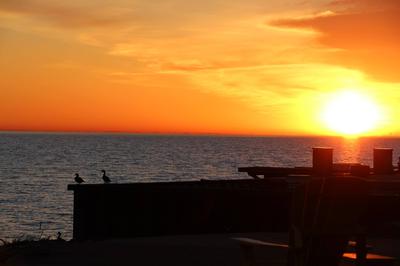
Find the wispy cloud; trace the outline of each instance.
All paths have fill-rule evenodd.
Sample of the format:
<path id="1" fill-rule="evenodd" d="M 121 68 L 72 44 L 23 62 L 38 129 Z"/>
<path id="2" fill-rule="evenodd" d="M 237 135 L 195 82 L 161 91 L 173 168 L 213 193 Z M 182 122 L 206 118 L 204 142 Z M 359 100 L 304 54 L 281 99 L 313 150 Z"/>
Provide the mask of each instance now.
<path id="1" fill-rule="evenodd" d="M 0 11 L 27 16 L 49 22 L 57 26 L 74 28 L 89 27 L 103 27 L 119 25 L 131 19 L 132 19 L 132 10 L 128 8 L 102 7 L 91 8 L 90 6 L 80 5 L 74 5 L 69 2 L 44 1 L 30 0 L 4 0 L 0 2 Z"/>

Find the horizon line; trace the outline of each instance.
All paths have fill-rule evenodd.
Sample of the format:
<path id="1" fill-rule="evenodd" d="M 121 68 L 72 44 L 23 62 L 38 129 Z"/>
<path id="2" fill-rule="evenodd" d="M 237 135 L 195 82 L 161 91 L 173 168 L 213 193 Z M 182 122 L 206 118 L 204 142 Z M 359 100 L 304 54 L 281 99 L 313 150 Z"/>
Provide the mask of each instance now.
<path id="1" fill-rule="evenodd" d="M 182 136 L 210 136 L 233 137 L 306 137 L 324 137 L 347 138 L 399 138 L 400 135 L 372 135 L 350 136 L 341 135 L 305 134 L 277 134 L 237 133 L 226 133 L 204 132 L 164 132 L 150 131 L 146 132 L 134 131 L 111 131 L 103 130 L 105 131 L 75 130 L 10 130 L 0 130 L 0 134 L 5 134 L 9 133 L 14 134 L 53 134 L 90 135 L 149 135 Z"/>

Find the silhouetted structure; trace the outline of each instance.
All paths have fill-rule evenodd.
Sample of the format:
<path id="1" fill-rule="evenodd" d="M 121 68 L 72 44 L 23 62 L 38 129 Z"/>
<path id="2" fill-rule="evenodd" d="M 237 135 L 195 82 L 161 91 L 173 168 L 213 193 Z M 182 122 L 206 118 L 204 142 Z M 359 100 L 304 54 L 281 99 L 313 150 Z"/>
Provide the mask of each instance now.
<path id="1" fill-rule="evenodd" d="M 239 172 L 246 172 L 255 179 L 177 182 L 97 185 L 69 185 L 68 189 L 74 191 L 74 240 L 147 236 L 239 232 L 289 232 L 288 260 L 290 266 L 316 265 L 336 266 L 344 253 L 347 244 L 352 237 L 357 237 L 356 255 L 358 264 L 367 258 L 365 239 L 367 234 L 400 236 L 400 230 L 394 231 L 390 224 L 394 221 L 400 221 L 400 176 L 392 174 L 375 174 L 381 171 L 393 173 L 392 157 L 374 152 L 374 165 L 376 169 L 360 164 L 332 163 L 332 148 L 317 149 L 313 153 L 313 167 L 297 167 L 293 168 L 275 167 L 247 167 L 239 168 Z"/>
<path id="2" fill-rule="evenodd" d="M 106 175 L 106 171 L 105 170 L 101 170 L 102 174 L 103 172 L 102 178 L 104 182 L 105 184 L 106 182 L 106 184 L 111 182 L 110 178 Z"/>
<path id="3" fill-rule="evenodd" d="M 377 174 L 381 174 L 385 175 L 389 174 L 389 175 L 393 173 L 392 156 L 393 158 L 393 149 L 385 148 L 375 148 L 373 152 L 373 163 L 374 173 Z"/>
<path id="4" fill-rule="evenodd" d="M 333 162 L 333 149 L 328 147 L 319 147 L 317 148 L 313 148 L 313 166 L 312 164 L 313 175 L 318 176 L 329 176 L 332 174 Z"/>
<path id="5" fill-rule="evenodd" d="M 275 231 L 284 232 L 288 230 L 288 212 L 290 201 L 290 193 L 285 182 L 272 182 L 268 180 L 246 180 L 191 181 L 185 182 L 136 183 L 128 184 L 99 184 L 69 185 L 68 189 L 74 191 L 74 219 L 73 238 L 78 240 L 91 239 L 119 238 L 147 236 L 233 232 Z"/>
<path id="6" fill-rule="evenodd" d="M 83 183 L 84 181 L 79 175 L 77 172 L 75 175 L 74 181 L 79 184 Z"/>
<path id="7" fill-rule="evenodd" d="M 397 172 L 400 172 L 400 156 L 398 157 L 397 166 Z"/>

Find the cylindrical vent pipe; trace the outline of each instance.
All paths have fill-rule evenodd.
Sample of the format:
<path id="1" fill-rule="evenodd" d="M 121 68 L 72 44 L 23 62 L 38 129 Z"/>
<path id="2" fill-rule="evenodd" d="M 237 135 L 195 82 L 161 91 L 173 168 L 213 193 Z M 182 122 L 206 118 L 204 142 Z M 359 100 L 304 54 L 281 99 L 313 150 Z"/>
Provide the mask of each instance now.
<path id="1" fill-rule="evenodd" d="M 392 174 L 393 172 L 392 157 L 393 159 L 393 149 L 389 148 L 374 148 L 373 153 L 373 168 L 374 174 Z"/>
<path id="2" fill-rule="evenodd" d="M 316 147 L 314 148 L 313 149 L 313 175 L 322 176 L 328 176 L 332 174 L 333 158 L 333 149 L 328 147 Z"/>

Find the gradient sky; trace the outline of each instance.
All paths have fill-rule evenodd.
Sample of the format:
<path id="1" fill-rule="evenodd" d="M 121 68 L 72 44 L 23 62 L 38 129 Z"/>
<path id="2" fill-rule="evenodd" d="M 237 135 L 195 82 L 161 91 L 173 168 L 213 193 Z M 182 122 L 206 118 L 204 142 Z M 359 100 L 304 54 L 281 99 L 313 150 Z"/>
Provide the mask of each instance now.
<path id="1" fill-rule="evenodd" d="M 380 128 L 370 133 L 381 135 L 400 135 L 400 107 L 400 0 L 315 0 L 311 1 L 259 0 L 205 0 L 201 1 L 179 0 L 150 1 L 146 0 L 83 1 L 25 0 L 0 0 L 0 130 L 79 131 L 246 134 L 289 135 L 331 134 L 320 120 L 321 109 L 337 91 L 348 89 L 360 91 L 372 97 L 385 112 Z"/>

